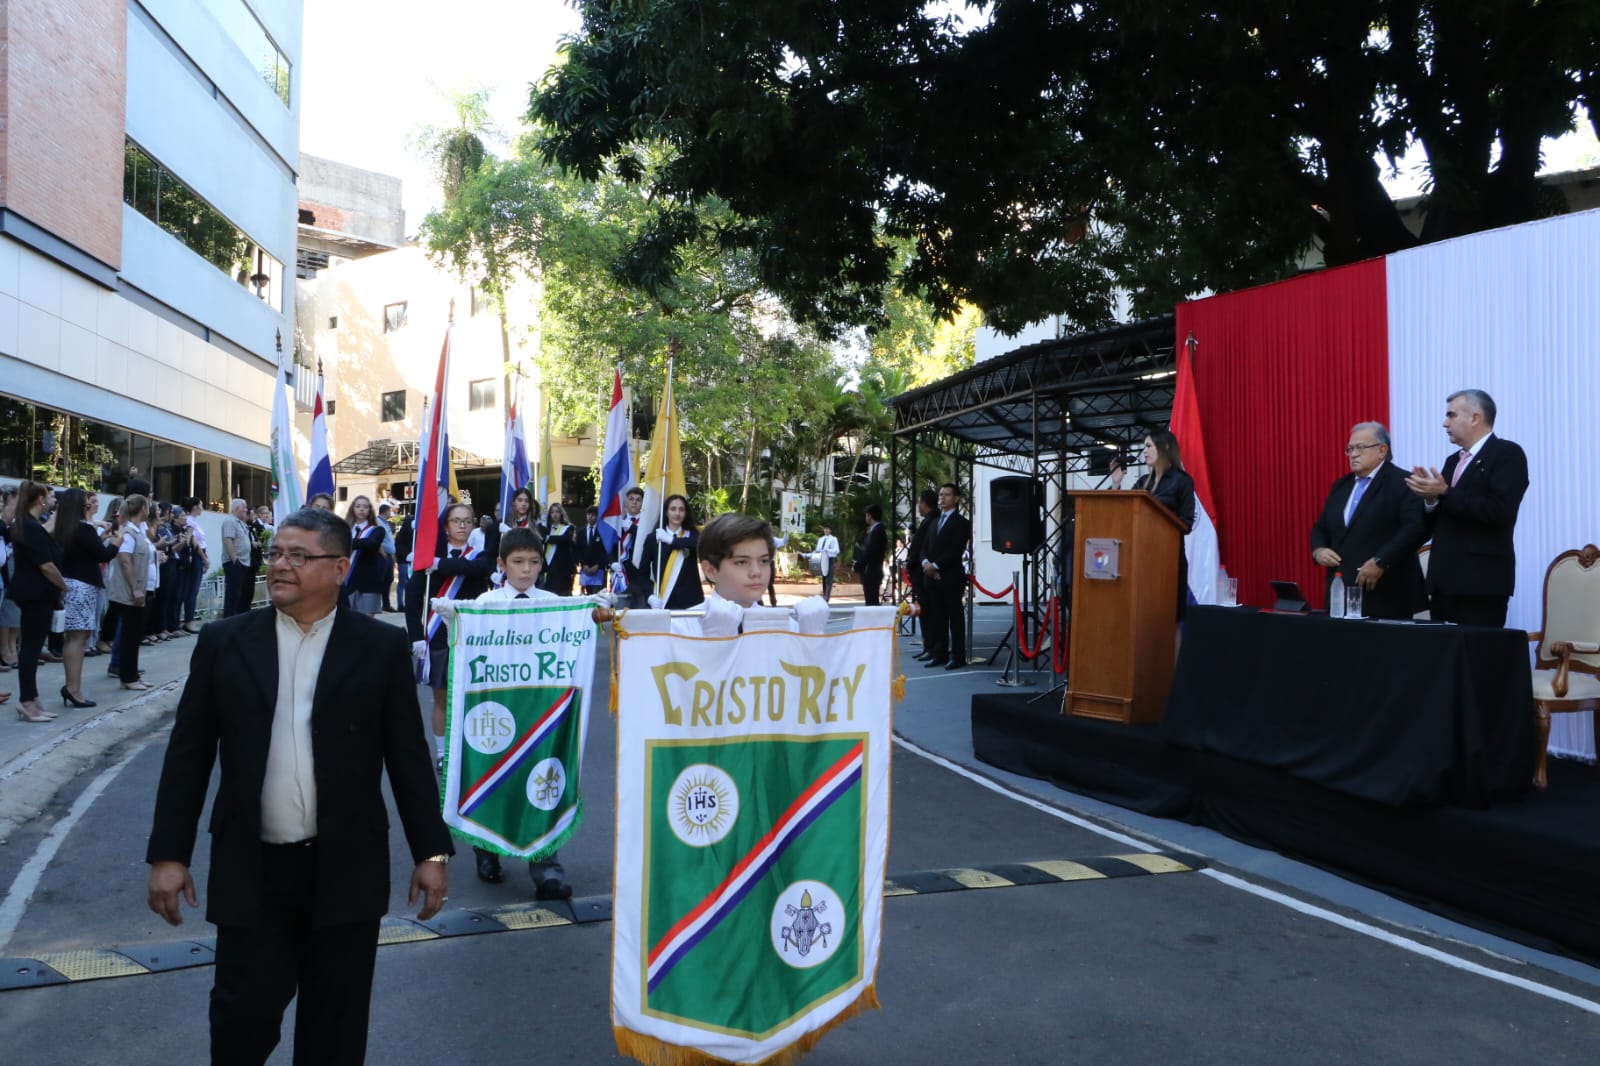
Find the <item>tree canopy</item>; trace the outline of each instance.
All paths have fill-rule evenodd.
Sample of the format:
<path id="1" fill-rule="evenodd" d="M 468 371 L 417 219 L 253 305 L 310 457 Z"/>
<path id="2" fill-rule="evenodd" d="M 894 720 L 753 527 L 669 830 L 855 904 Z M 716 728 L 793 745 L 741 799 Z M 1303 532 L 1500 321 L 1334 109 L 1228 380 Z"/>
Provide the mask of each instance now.
<path id="1" fill-rule="evenodd" d="M 1112 320 L 1117 289 L 1129 292 L 1135 314 L 1162 312 L 1189 293 L 1247 285 L 1291 273 L 1314 242 L 1332 265 L 1561 210 L 1536 183 L 1541 139 L 1574 129 L 1580 105 L 1600 127 L 1600 5 L 1591 0 L 1356 0 L 1334 5 L 1297 0 L 1079 0 L 1073 3 L 991 0 L 974 28 L 918 0 L 578 0 L 585 24 L 529 103 L 545 157 L 591 180 L 609 173 L 647 187 L 652 213 L 618 258 L 623 275 L 649 292 L 663 292 L 681 272 L 683 250 L 703 241 L 747 254 L 752 276 L 803 320 L 827 329 L 884 321 L 884 291 L 896 277 L 947 317 L 972 303 L 1004 332 L 1056 313 L 1088 328 Z M 1393 164 L 1415 143 L 1426 149 L 1429 183 L 1421 235 L 1412 235 L 1382 186 L 1381 154 Z M 656 166 L 645 165 L 644 149 L 665 150 Z"/>

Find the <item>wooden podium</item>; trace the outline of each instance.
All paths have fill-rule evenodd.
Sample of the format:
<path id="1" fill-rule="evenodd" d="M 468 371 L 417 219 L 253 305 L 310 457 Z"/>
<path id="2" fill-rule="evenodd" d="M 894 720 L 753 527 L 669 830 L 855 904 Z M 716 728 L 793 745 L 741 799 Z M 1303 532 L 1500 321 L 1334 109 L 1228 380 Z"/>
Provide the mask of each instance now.
<path id="1" fill-rule="evenodd" d="M 1132 724 L 1159 721 L 1163 716 L 1174 667 L 1178 570 L 1183 531 L 1179 520 L 1148 491 L 1074 491 L 1075 533 L 1070 629 L 1069 683 L 1064 709 L 1068 714 Z"/>

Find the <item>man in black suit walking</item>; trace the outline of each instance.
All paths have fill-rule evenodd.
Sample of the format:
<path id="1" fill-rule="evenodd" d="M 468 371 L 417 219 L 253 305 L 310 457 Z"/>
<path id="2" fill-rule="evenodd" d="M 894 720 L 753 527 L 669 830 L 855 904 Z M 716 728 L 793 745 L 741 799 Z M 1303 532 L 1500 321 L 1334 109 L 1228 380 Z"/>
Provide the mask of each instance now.
<path id="1" fill-rule="evenodd" d="M 887 554 L 887 534 L 882 522 L 882 508 L 875 503 L 866 507 L 864 512 L 868 525 L 860 551 L 856 569 L 862 580 L 864 601 L 865 606 L 878 606 L 880 602 L 880 593 L 883 577 L 884 560 Z"/>
<path id="2" fill-rule="evenodd" d="M 970 521 L 958 512 L 961 497 L 956 485 L 947 482 L 938 490 L 939 514 L 934 520 L 925 541 L 921 564 L 931 606 L 937 608 L 932 632 L 941 640 L 934 656 L 927 661 L 927 667 L 944 666 L 948 671 L 963 668 L 967 665 L 965 621 L 963 606 L 967 580 L 963 559 L 971 534 Z"/>
<path id="3" fill-rule="evenodd" d="M 1458 451 L 1446 459 L 1442 471 L 1417 466 L 1406 483 L 1423 502 L 1425 528 L 1432 537 L 1427 580 L 1432 618 L 1456 623 L 1503 627 L 1515 582 L 1514 528 L 1521 502 L 1529 483 L 1527 460 L 1521 447 L 1493 434 L 1497 407 L 1488 393 L 1471 388 L 1448 396 L 1444 428 Z"/>
<path id="4" fill-rule="evenodd" d="M 196 646 L 162 769 L 148 851 L 150 908 L 174 926 L 182 922 L 179 899 L 198 903 L 189 865 L 214 763 L 221 759 L 220 783 L 211 819 L 212 852 L 206 918 L 217 926 L 214 984 L 210 1004 L 212 1063 L 263 1064 L 279 1041 L 282 1013 L 298 994 L 294 1063 L 360 1064 L 364 1058 L 379 921 L 389 905 L 388 829 L 381 779 L 386 770 L 415 865 L 407 898 L 425 898 L 418 918 L 434 916 L 446 898 L 450 836 L 441 819 L 405 632 L 337 605 L 351 550 L 351 528 L 332 512 L 307 509 L 284 519 L 267 554 L 269 595 L 274 609 L 251 612 L 205 627 Z"/>
<path id="5" fill-rule="evenodd" d="M 1329 569 L 1329 585 L 1336 575 L 1347 585 L 1359 585 L 1363 590 L 1363 614 L 1370 618 L 1409 619 L 1425 606 L 1422 572 L 1415 552 L 1425 538 L 1421 504 L 1407 488 L 1405 472 L 1391 462 L 1390 437 L 1381 422 L 1363 422 L 1352 428 L 1345 452 L 1351 471 L 1333 484 L 1324 507 L 1310 534 L 1314 561 Z"/>

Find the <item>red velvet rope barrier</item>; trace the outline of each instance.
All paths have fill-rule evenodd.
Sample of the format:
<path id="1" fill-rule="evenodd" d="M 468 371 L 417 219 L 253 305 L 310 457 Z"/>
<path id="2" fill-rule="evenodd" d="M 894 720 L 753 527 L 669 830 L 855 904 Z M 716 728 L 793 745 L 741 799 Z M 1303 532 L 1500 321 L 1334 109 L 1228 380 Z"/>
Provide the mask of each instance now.
<path id="1" fill-rule="evenodd" d="M 1014 623 L 1018 652 L 1026 660 L 1033 660 L 1041 653 L 1045 635 L 1054 631 L 1056 636 L 1052 646 L 1051 660 L 1054 671 L 1059 674 L 1065 672 L 1068 664 L 1069 627 L 1059 624 L 1061 607 L 1059 599 L 1054 594 L 1047 600 L 1045 608 L 1045 619 L 1039 627 L 1033 647 L 1028 648 L 1019 594 L 1014 583 L 998 593 L 984 587 L 973 574 L 968 579 L 977 590 L 992 599 L 1000 600 L 1010 595 L 1013 601 Z"/>
<path id="2" fill-rule="evenodd" d="M 1008 585 L 1005 589 L 998 592 L 994 592 L 989 590 L 979 583 L 975 575 L 968 575 L 972 585 L 985 595 L 992 599 L 999 600 L 1003 599 L 1008 595 L 1014 595 L 1015 591 L 1015 585 Z"/>

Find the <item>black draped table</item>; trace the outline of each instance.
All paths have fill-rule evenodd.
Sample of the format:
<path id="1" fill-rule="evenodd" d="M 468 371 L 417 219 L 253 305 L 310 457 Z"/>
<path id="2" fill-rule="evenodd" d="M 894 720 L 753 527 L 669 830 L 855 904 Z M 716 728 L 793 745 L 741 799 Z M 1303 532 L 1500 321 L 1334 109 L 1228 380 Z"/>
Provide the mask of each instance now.
<path id="1" fill-rule="evenodd" d="M 1165 716 L 1166 734 L 1173 743 L 1276 769 L 1338 791 L 1394 806 L 1446 802 L 1470 806 L 1486 806 L 1492 798 L 1519 794 L 1530 785 L 1537 745 L 1527 640 L 1520 630 L 1333 619 L 1323 615 L 1280 614 L 1245 608 L 1190 607 Z"/>

